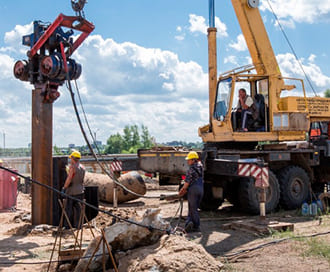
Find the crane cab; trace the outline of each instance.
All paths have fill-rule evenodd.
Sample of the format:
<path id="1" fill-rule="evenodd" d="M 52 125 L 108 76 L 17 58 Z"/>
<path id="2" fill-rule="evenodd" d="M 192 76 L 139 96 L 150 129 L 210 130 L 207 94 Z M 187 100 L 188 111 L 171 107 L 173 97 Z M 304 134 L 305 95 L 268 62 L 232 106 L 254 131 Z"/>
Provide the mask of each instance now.
<path id="1" fill-rule="evenodd" d="M 214 96 L 213 114 L 209 125 L 199 128 L 199 134 L 205 142 L 245 142 L 305 140 L 306 134 L 309 130 L 310 118 L 308 107 L 308 99 L 306 98 L 303 80 L 292 78 L 285 78 L 277 76 L 261 75 L 255 72 L 255 66 L 249 65 L 224 73 L 218 78 L 216 91 Z M 253 101 L 254 114 L 247 115 L 246 132 L 242 128 L 243 115 L 238 110 L 238 93 L 240 89 L 244 89 L 247 95 L 251 97 Z M 291 103 L 298 100 L 299 104 Z"/>
<path id="2" fill-rule="evenodd" d="M 283 77 L 281 73 L 258 7 L 259 1 L 239 0 L 231 0 L 251 57 L 253 65 L 244 66 L 224 73 L 217 77 L 216 36 L 216 29 L 214 25 L 214 4 L 210 5 L 210 26 L 208 30 L 209 76 L 209 124 L 199 128 L 199 135 L 204 143 L 243 142 L 294 141 L 306 140 L 306 135 L 310 130 L 311 123 L 320 122 L 330 122 L 330 99 L 319 97 L 306 97 L 304 82 L 300 79 Z M 242 131 L 242 117 L 236 111 L 239 89 L 244 89 L 247 95 L 251 97 L 258 112 L 253 118 L 249 117 L 245 131 Z"/>

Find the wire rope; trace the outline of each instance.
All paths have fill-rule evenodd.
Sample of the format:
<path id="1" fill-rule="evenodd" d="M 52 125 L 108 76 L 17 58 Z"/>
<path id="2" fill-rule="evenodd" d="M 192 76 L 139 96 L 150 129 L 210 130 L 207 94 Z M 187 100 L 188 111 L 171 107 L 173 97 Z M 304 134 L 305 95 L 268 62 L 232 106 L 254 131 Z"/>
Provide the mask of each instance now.
<path id="1" fill-rule="evenodd" d="M 308 82 L 315 96 L 318 96 L 311 82 L 311 81 L 308 76 L 304 69 L 302 64 L 297 55 L 288 37 L 281 24 L 279 19 L 274 10 L 270 2 L 270 0 L 267 0 L 269 6 L 280 28 L 283 35 L 284 35 L 285 39 L 289 46 L 291 50 L 294 55 L 295 58 L 304 74 L 304 75 Z"/>

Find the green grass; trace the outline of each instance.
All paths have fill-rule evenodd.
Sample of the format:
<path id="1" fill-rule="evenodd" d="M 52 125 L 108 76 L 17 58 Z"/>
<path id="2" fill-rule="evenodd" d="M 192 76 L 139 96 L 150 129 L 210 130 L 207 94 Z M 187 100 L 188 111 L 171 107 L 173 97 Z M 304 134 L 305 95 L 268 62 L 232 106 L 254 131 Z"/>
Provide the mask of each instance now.
<path id="1" fill-rule="evenodd" d="M 284 231 L 281 231 L 271 230 L 271 237 L 275 239 L 292 238 L 294 238 L 295 234 L 294 235 L 293 231 L 288 230 Z"/>
<path id="2" fill-rule="evenodd" d="M 308 247 L 306 251 L 303 254 L 303 256 L 307 257 L 314 256 L 324 258 L 330 263 L 330 244 L 321 240 L 322 239 L 316 238 L 309 238 L 311 239 L 306 239 L 305 243 L 306 243 Z"/>
<path id="3" fill-rule="evenodd" d="M 222 262 L 224 266 L 221 269 L 221 271 L 228 272 L 234 272 L 238 271 L 227 259 L 219 258 L 216 259 L 221 262 Z"/>
<path id="4" fill-rule="evenodd" d="M 295 237 L 294 233 L 290 231 L 286 231 L 280 232 L 277 231 L 272 233 L 272 238 L 277 239 L 289 238 L 300 243 L 293 247 L 298 251 L 302 252 L 301 256 L 306 257 L 317 257 L 326 259 L 329 263 L 330 265 L 330 245 L 327 241 L 323 241 L 322 238 L 310 237 L 312 238 L 304 237 Z"/>

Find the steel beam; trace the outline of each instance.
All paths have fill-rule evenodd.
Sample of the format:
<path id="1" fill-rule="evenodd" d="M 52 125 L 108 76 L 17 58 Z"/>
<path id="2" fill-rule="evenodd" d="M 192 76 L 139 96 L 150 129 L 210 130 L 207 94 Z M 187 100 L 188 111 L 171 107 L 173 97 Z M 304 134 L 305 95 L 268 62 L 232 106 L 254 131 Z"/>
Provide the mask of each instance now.
<path id="1" fill-rule="evenodd" d="M 52 119 L 53 103 L 43 103 L 44 96 L 43 95 L 43 88 L 37 88 L 32 91 L 32 178 L 46 185 L 52 186 L 52 143 Z M 45 224 L 52 224 L 52 215 L 53 211 L 52 206 L 52 192 L 33 183 L 32 188 L 32 225 Z"/>

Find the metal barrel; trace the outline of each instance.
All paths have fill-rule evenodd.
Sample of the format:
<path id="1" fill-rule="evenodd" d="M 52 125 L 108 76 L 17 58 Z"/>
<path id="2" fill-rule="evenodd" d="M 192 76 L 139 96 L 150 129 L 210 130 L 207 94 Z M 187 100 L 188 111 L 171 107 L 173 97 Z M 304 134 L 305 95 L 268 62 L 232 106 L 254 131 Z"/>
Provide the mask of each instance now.
<path id="1" fill-rule="evenodd" d="M 113 203 L 113 195 L 114 181 L 109 176 L 102 174 L 92 173 L 86 172 L 84 183 L 85 186 L 98 186 L 99 196 L 99 200 L 106 202 Z M 129 190 L 134 192 L 140 195 L 144 195 L 146 192 L 146 186 L 142 177 L 138 172 L 133 171 L 125 174 L 120 177 L 118 181 Z M 118 203 L 121 203 L 139 198 L 139 197 L 127 191 L 120 186 L 117 186 L 117 191 Z"/>

